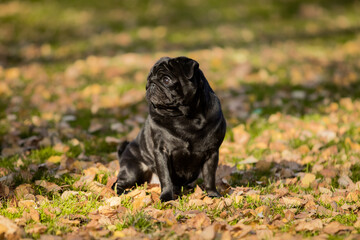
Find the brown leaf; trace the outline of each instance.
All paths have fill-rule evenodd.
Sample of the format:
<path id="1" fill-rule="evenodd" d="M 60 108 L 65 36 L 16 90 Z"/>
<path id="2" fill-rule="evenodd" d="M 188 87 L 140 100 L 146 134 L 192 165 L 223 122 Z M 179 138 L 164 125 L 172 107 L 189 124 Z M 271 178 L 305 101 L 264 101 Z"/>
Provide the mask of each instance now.
<path id="1" fill-rule="evenodd" d="M 53 156 L 49 157 L 46 161 L 47 163 L 51 163 L 56 164 L 61 162 L 62 158 L 62 156 Z"/>
<path id="2" fill-rule="evenodd" d="M 207 240 L 211 240 L 215 238 L 216 233 L 214 227 L 214 225 L 211 225 L 205 228 L 204 229 L 201 233 L 200 236 L 203 238 L 201 239 Z"/>
<path id="3" fill-rule="evenodd" d="M 46 231 L 47 229 L 47 227 L 39 223 L 35 223 L 37 224 L 32 225 L 25 229 L 26 233 L 31 234 L 40 234 Z"/>
<path id="4" fill-rule="evenodd" d="M 160 194 L 156 192 L 152 191 L 151 192 L 151 198 L 153 202 L 157 202 L 160 201 Z"/>
<path id="5" fill-rule="evenodd" d="M 231 206 L 233 201 L 232 199 L 228 198 L 223 198 L 225 199 L 221 199 L 218 204 L 217 209 L 219 210 L 223 210 L 223 209 Z"/>
<path id="6" fill-rule="evenodd" d="M 351 231 L 355 228 L 354 227 L 348 226 L 343 225 L 335 221 L 327 225 L 323 230 L 326 233 L 332 235 L 336 234 L 342 231 Z"/>
<path id="7" fill-rule="evenodd" d="M 209 226 L 211 224 L 211 220 L 210 219 L 204 212 L 199 212 L 201 213 L 196 214 L 196 216 L 192 218 L 187 220 L 186 222 L 188 226 L 196 228 L 196 229 L 200 229 Z"/>
<path id="8" fill-rule="evenodd" d="M 77 189 L 80 189 L 86 186 L 94 180 L 95 176 L 96 175 L 87 175 L 89 176 L 84 176 L 79 179 L 79 180 L 74 183 L 73 182 L 73 187 Z"/>
<path id="9" fill-rule="evenodd" d="M 242 223 L 238 222 L 237 224 L 233 225 L 233 230 L 235 239 L 236 238 L 240 238 L 244 237 L 249 233 L 252 231 L 252 227 L 250 226 L 245 225 Z"/>
<path id="10" fill-rule="evenodd" d="M 247 144 L 247 143 L 250 139 L 250 135 L 249 133 L 245 131 L 245 126 L 242 124 L 232 129 L 234 141 L 238 144 L 243 146 Z"/>
<path id="11" fill-rule="evenodd" d="M 205 194 L 201 188 L 197 185 L 193 194 L 190 195 L 190 199 L 201 199 Z"/>
<path id="12" fill-rule="evenodd" d="M 30 194 L 34 194 L 35 192 L 35 191 L 30 184 L 22 184 L 17 187 L 16 186 L 15 193 L 15 194 L 18 199 L 21 199 L 25 196 L 23 195 Z"/>
<path id="13" fill-rule="evenodd" d="M 308 187 L 315 181 L 316 177 L 314 174 L 310 173 L 306 173 L 302 179 L 300 181 L 302 187 L 306 188 Z"/>
<path id="14" fill-rule="evenodd" d="M 290 207 L 295 206 L 295 207 L 303 205 L 303 200 L 299 198 L 295 197 L 282 197 L 280 201 L 288 207 Z"/>
<path id="15" fill-rule="evenodd" d="M 51 218 L 55 218 L 56 216 L 56 215 L 52 213 L 46 208 L 44 208 L 43 211 L 43 213 Z"/>
<path id="16" fill-rule="evenodd" d="M 231 240 L 232 239 L 230 231 L 224 231 L 221 236 L 221 240 Z"/>
<path id="17" fill-rule="evenodd" d="M 147 196 L 139 196 L 135 198 L 132 204 L 133 210 L 137 210 L 145 207 L 151 204 L 152 202 L 152 200 L 150 196 L 146 195 Z"/>
<path id="18" fill-rule="evenodd" d="M 105 200 L 106 205 L 107 203 L 110 207 L 114 207 L 122 205 L 121 204 L 122 198 L 120 197 L 112 197 Z"/>
<path id="19" fill-rule="evenodd" d="M 63 200 L 67 200 L 69 197 L 78 195 L 80 193 L 77 191 L 64 191 L 61 196 L 62 201 Z"/>
<path id="20" fill-rule="evenodd" d="M 269 240 L 273 239 L 273 232 L 271 230 L 267 229 L 259 229 L 261 230 L 256 230 L 256 233 L 257 239 L 262 240 Z"/>
<path id="21" fill-rule="evenodd" d="M 338 180 L 339 185 L 346 188 L 348 187 L 352 188 L 355 184 L 353 182 L 349 177 L 349 176 L 346 175 L 342 175 Z"/>
<path id="22" fill-rule="evenodd" d="M 9 187 L 4 184 L 3 185 L 0 181 L 0 198 L 4 198 L 8 196 L 10 192 Z"/>
<path id="23" fill-rule="evenodd" d="M 80 223 L 80 221 L 78 220 L 72 220 L 64 218 L 59 218 L 57 221 L 58 224 L 63 226 L 72 225 L 79 225 Z"/>
<path id="24" fill-rule="evenodd" d="M 205 205 L 204 201 L 203 201 L 199 199 L 190 199 L 188 203 L 188 206 L 191 207 L 191 206 L 194 207 L 204 206 Z"/>
<path id="25" fill-rule="evenodd" d="M 62 237 L 53 235 L 48 235 L 44 234 L 46 235 L 41 235 L 40 238 L 40 240 L 62 240 Z"/>
<path id="26" fill-rule="evenodd" d="M 108 188 L 112 188 L 112 187 L 117 180 L 117 177 L 109 177 L 107 181 L 106 187 Z"/>
<path id="27" fill-rule="evenodd" d="M 9 219 L 5 217 L 0 215 L 0 238 L 5 239 L 13 240 L 18 239 L 20 239 L 21 235 L 21 230 L 14 222 Z"/>
<path id="28" fill-rule="evenodd" d="M 37 180 L 36 182 L 35 180 L 35 185 L 37 185 L 43 187 L 49 192 L 56 192 L 61 191 L 61 186 L 60 188 L 57 184 L 45 181 L 46 180 Z"/>
<path id="29" fill-rule="evenodd" d="M 268 216 L 270 214 L 270 210 L 269 206 L 263 205 L 255 209 L 255 211 L 258 217 L 263 218 L 266 216 Z"/>
<path id="30" fill-rule="evenodd" d="M 285 219 L 288 221 L 292 221 L 295 217 L 295 215 L 293 211 L 287 210 L 286 209 L 285 215 Z"/>
<path id="31" fill-rule="evenodd" d="M 108 188 L 104 185 L 95 181 L 93 181 L 89 183 L 87 187 L 89 191 L 90 191 L 102 197 L 108 198 L 116 195 L 114 191 L 112 189 Z"/>
<path id="32" fill-rule="evenodd" d="M 316 213 L 321 216 L 332 216 L 333 211 L 329 210 L 322 206 L 319 206 L 317 209 Z"/>
<path id="33" fill-rule="evenodd" d="M 30 208 L 30 215 L 31 219 L 35 221 L 36 222 L 40 222 L 40 216 L 39 212 L 34 209 L 35 208 Z"/>
<path id="34" fill-rule="evenodd" d="M 314 231 L 321 230 L 323 228 L 323 224 L 321 220 L 320 219 L 317 219 L 306 222 L 307 221 L 302 221 L 296 226 L 295 230 L 298 231 Z"/>
<path id="35" fill-rule="evenodd" d="M 346 201 L 349 202 L 357 202 L 359 199 L 360 191 L 356 190 L 356 191 L 349 192 L 347 196 L 346 197 Z"/>
<path id="36" fill-rule="evenodd" d="M 28 208 L 33 208 L 37 205 L 36 204 L 34 200 L 21 200 L 23 201 L 19 201 L 18 204 L 19 207 Z"/>

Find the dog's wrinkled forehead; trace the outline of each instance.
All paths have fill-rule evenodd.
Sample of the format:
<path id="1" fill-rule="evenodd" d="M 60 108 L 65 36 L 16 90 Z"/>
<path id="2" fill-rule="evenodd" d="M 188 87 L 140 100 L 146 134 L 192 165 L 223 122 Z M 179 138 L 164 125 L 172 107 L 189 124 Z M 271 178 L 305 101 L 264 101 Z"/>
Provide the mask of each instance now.
<path id="1" fill-rule="evenodd" d="M 177 76 L 183 75 L 187 78 L 191 78 L 193 76 L 194 70 L 197 66 L 198 68 L 198 63 L 190 58 L 184 57 L 171 58 L 169 57 L 162 57 L 156 62 L 150 71 L 149 77 L 155 76 L 162 73 L 164 74 L 166 73 L 171 74 Z"/>

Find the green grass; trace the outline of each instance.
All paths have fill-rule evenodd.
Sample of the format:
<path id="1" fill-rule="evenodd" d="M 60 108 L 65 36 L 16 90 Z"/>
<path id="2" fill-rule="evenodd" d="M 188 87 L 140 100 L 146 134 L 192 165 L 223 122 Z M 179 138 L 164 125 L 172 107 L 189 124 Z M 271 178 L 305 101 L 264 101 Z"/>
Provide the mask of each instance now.
<path id="1" fill-rule="evenodd" d="M 355 163 L 357 164 L 352 165 L 351 169 L 349 170 L 351 170 L 351 174 L 350 179 L 351 177 L 352 181 L 356 183 L 356 182 L 360 181 L 360 163 Z"/>
<path id="2" fill-rule="evenodd" d="M 138 231 L 145 233 L 151 233 L 159 229 L 161 230 L 161 228 L 163 224 L 159 222 L 158 223 L 154 223 L 149 215 L 141 211 L 138 212 L 134 214 L 128 214 L 123 218 L 122 223 L 117 224 L 115 229 L 120 231 L 131 226 L 135 228 Z"/>

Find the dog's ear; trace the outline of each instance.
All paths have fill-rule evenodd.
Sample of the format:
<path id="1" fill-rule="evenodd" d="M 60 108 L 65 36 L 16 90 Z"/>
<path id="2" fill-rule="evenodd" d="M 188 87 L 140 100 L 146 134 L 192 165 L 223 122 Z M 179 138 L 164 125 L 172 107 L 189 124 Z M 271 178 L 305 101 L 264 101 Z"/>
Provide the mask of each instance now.
<path id="1" fill-rule="evenodd" d="M 196 61 L 192 59 L 185 57 L 179 57 L 175 59 L 179 62 L 182 66 L 184 74 L 187 79 L 192 79 L 194 75 L 199 68 L 199 63 Z"/>

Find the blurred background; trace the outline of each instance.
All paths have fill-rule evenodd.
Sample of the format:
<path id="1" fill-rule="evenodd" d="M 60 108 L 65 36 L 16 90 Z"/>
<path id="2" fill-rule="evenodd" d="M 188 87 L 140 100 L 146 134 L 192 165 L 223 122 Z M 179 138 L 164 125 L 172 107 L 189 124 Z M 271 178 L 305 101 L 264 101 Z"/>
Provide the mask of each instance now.
<path id="1" fill-rule="evenodd" d="M 256 138 L 268 123 L 284 116 L 293 116 L 297 119 L 316 119 L 345 107 L 354 110 L 359 103 L 354 102 L 360 95 L 359 82 L 360 66 L 360 1 L 317 0 L 313 1 L 287 0 L 233 0 L 223 1 L 185 0 L 181 1 L 137 0 L 113 1 L 77 0 L 44 0 L 2 1 L 0 3 L 0 149 L 14 149 L 9 153 L 14 153 L 21 140 L 34 136 L 39 136 L 37 144 L 48 136 L 55 136 L 53 142 L 67 142 L 74 138 L 82 140 L 90 139 L 88 132 L 97 138 L 96 151 L 91 143 L 88 148 L 89 153 L 111 152 L 116 148 L 106 149 L 105 137 L 112 136 L 117 139 L 133 138 L 147 115 L 147 108 L 144 100 L 146 77 L 151 66 L 162 56 L 174 57 L 183 55 L 196 59 L 207 78 L 221 99 L 229 128 L 228 138 L 234 140 L 235 133 L 231 129 L 242 124 L 236 131 L 250 131 L 251 139 Z"/>

